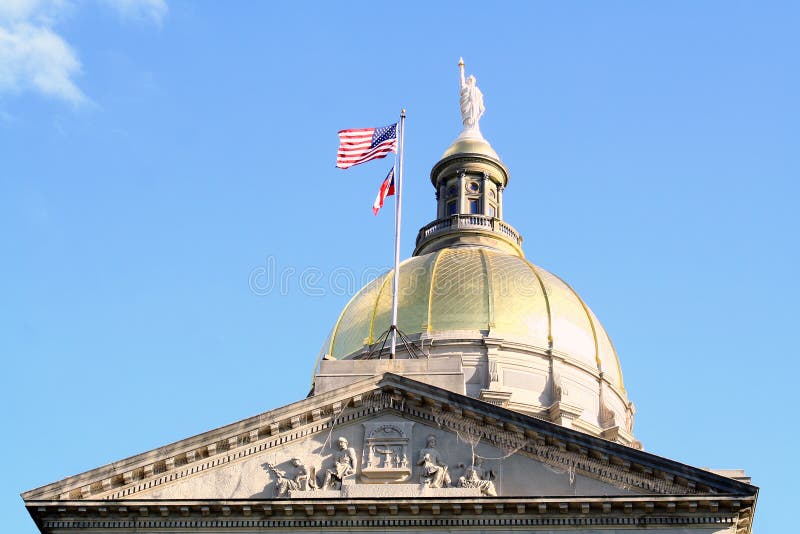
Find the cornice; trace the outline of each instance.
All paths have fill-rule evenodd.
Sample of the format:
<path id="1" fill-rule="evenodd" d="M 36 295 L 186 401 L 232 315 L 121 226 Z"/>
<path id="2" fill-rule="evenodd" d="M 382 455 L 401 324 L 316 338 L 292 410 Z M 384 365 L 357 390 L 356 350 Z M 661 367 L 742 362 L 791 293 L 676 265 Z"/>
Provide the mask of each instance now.
<path id="1" fill-rule="evenodd" d="M 377 376 L 362 380 L 342 388 L 315 396 L 191 437 L 22 493 L 24 500 L 48 498 L 73 499 L 89 499 L 113 490 L 123 496 L 140 490 L 126 491 L 141 483 L 152 482 L 151 486 L 181 477 L 177 474 L 187 470 L 197 472 L 228 462 L 232 456 L 242 457 L 309 435 L 309 426 L 315 428 L 315 423 L 328 422 L 348 404 L 355 406 L 359 405 L 363 394 L 375 389 L 381 377 Z"/>
<path id="2" fill-rule="evenodd" d="M 499 170 L 502 175 L 502 179 L 498 181 L 502 187 L 506 187 L 509 179 L 509 171 L 501 161 L 485 154 L 477 153 L 457 153 L 445 157 L 438 161 L 431 170 L 430 179 L 433 186 L 436 187 L 441 177 L 453 174 L 459 167 L 470 166 L 479 168 L 486 167 L 492 169 Z"/>
<path id="3" fill-rule="evenodd" d="M 280 528 L 370 528 L 525 527 L 698 527 L 745 528 L 752 516 L 754 498 L 741 499 L 737 496 L 718 495 L 714 496 L 583 497 L 561 496 L 535 498 L 422 498 L 393 501 L 384 499 L 222 500 L 179 500 L 163 501 L 141 500 L 110 501 L 32 501 L 26 504 L 30 513 L 43 532 L 62 530 L 84 531 L 118 529 L 137 530 L 226 530 Z"/>

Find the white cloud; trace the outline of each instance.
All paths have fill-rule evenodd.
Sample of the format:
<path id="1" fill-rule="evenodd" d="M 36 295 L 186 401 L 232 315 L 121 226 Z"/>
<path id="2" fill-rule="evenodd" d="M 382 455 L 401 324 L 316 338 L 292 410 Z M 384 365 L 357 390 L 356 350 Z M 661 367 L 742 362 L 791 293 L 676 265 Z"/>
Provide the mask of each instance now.
<path id="1" fill-rule="evenodd" d="M 4 0 L 0 5 L 0 21 L 19 21 L 26 20 L 32 17 L 35 12 L 43 6 L 44 2 L 37 0 Z"/>
<path id="2" fill-rule="evenodd" d="M 0 25 L 6 25 L 16 23 L 27 23 L 39 26 L 46 26 L 51 27 L 61 18 L 73 8 L 74 4 L 73 0 L 2 0 L 0 3 Z"/>
<path id="3" fill-rule="evenodd" d="M 88 100 L 73 80 L 73 77 L 81 72 L 81 65 L 74 51 L 61 37 L 45 26 L 35 26 L 25 23 L 20 23 L 6 28 L 0 27 L 0 91 L 18 92 L 33 89 L 48 96 L 60 98 L 75 104 L 82 104 Z"/>
<path id="4" fill-rule="evenodd" d="M 16 93 L 32 90 L 47 96 L 62 99 L 76 106 L 90 101 L 77 85 L 75 78 L 83 70 L 77 53 L 55 30 L 58 23 L 78 4 L 73 0 L 0 0 L 0 93 Z M 120 16 L 129 19 L 148 22 L 160 26 L 168 11 L 166 0 L 95 0 L 113 8 Z"/>
<path id="5" fill-rule="evenodd" d="M 168 7 L 165 0 L 103 0 L 101 1 L 113 8 L 121 16 L 127 19 L 148 21 L 160 26 L 166 16 L 168 11 Z"/>

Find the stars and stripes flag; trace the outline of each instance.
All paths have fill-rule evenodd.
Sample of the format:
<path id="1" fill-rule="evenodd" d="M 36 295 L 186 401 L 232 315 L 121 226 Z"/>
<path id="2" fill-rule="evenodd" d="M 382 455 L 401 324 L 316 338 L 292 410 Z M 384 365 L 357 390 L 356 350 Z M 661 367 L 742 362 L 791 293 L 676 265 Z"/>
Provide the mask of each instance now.
<path id="1" fill-rule="evenodd" d="M 385 199 L 389 196 L 393 196 L 395 193 L 395 183 L 394 179 L 395 173 L 394 165 L 381 185 L 372 207 L 373 214 L 377 215 L 379 210 L 383 207 Z"/>
<path id="2" fill-rule="evenodd" d="M 397 152 L 397 122 L 388 126 L 377 128 L 345 129 L 338 132 L 340 143 L 337 154 L 337 168 L 346 169 L 352 166 L 375 159 L 384 157 L 391 152 Z"/>

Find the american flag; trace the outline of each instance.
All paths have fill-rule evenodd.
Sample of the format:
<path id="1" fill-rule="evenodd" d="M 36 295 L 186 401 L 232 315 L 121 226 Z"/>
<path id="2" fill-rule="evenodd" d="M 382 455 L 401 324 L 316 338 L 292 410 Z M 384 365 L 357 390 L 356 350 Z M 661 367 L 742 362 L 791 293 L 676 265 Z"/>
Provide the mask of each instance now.
<path id="1" fill-rule="evenodd" d="M 397 152 L 397 122 L 388 126 L 377 128 L 347 129 L 338 132 L 340 143 L 337 155 L 337 167 L 343 169 L 374 159 L 385 157 L 390 152 Z"/>

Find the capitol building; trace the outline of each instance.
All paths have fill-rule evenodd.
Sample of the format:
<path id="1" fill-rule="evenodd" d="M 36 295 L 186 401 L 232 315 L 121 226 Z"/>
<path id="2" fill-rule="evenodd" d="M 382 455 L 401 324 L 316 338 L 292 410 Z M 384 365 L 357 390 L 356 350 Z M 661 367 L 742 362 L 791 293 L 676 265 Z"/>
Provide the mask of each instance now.
<path id="1" fill-rule="evenodd" d="M 504 213 L 504 196 L 514 192 L 509 170 L 477 126 L 484 107 L 467 110 L 462 90 L 463 131 L 430 168 L 432 222 L 419 229 L 413 254 L 399 265 L 397 293 L 397 350 L 392 356 L 386 341 L 391 334 L 394 270 L 381 275 L 359 290 L 329 325 L 308 333 L 324 340 L 319 355 L 291 355 L 315 370 L 311 393 L 298 392 L 298 402 L 22 493 L 26 508 L 42 533 L 206 533 L 290 531 L 309 532 L 480 532 L 573 532 L 617 534 L 651 528 L 666 534 L 744 534 L 750 532 L 758 491 L 743 471 L 701 469 L 647 452 L 635 434 L 635 407 L 626 390 L 621 362 L 609 334 L 581 296 L 563 279 L 525 258 L 523 238 L 511 224 L 518 214 Z"/>

